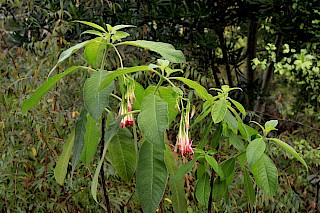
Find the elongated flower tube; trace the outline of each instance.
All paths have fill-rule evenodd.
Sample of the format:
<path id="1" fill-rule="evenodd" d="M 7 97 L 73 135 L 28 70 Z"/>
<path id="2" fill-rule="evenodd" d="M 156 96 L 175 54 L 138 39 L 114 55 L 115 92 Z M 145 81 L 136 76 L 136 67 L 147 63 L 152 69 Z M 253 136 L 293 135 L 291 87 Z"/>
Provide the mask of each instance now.
<path id="1" fill-rule="evenodd" d="M 131 112 L 133 107 L 133 103 L 136 99 L 134 93 L 134 80 L 129 77 L 125 77 L 124 84 L 125 91 L 124 98 L 122 100 L 118 116 L 125 115 L 123 114 L 127 115 L 122 119 L 120 123 L 120 127 L 123 128 L 134 125 L 134 119 L 132 114 L 131 114 L 127 112 Z"/>
<path id="2" fill-rule="evenodd" d="M 190 104 L 188 101 L 187 106 L 187 108 L 183 108 L 181 111 L 181 117 L 179 129 L 179 132 L 177 136 L 177 139 L 175 147 L 175 153 L 179 153 L 181 155 L 185 155 L 189 153 L 193 153 L 192 145 L 192 141 L 189 137 L 189 133 L 190 123 L 189 125 L 190 117 Z"/>

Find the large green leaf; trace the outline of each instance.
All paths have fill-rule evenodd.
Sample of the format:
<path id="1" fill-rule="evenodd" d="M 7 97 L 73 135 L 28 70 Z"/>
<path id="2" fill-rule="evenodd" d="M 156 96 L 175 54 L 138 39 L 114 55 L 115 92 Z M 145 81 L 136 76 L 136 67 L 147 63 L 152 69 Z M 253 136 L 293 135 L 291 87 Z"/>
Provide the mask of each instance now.
<path id="1" fill-rule="evenodd" d="M 171 192 L 171 198 L 174 212 L 179 213 L 183 213 L 187 212 L 187 202 L 185 197 L 184 182 L 184 178 L 181 178 L 181 179 L 175 182 L 173 182 L 170 178 L 169 184 L 169 188 Z M 167 169 L 167 170 L 170 175 L 171 176 L 178 171 L 179 167 L 169 146 L 166 145 L 166 148 L 164 154 L 164 158 Z"/>
<path id="2" fill-rule="evenodd" d="M 244 151 L 245 149 L 245 145 L 244 147 L 243 141 L 240 137 L 233 132 L 229 130 L 228 132 L 229 142 L 231 144 L 237 149 L 240 151 Z"/>
<path id="3" fill-rule="evenodd" d="M 138 196 L 140 200 L 143 211 L 149 213 L 155 212 L 165 191 L 167 179 L 167 171 L 166 166 L 164 160 L 164 150 L 159 147 L 154 145 L 147 140 L 142 144 L 139 155 L 138 167 L 137 168 L 136 177 Z"/>
<path id="4" fill-rule="evenodd" d="M 23 102 L 22 107 L 22 114 L 24 114 L 30 109 L 35 106 L 46 93 L 62 78 L 67 75 L 76 70 L 81 68 L 88 69 L 87 67 L 79 66 L 75 66 L 71 67 L 64 72 L 57 75 L 53 76 L 49 78 L 33 93 L 31 97 Z"/>
<path id="5" fill-rule="evenodd" d="M 174 90 L 170 87 L 159 87 L 159 93 L 160 97 L 168 103 L 168 123 L 170 124 L 176 117 L 178 113 L 178 110 L 176 106 L 177 104 L 177 95 Z"/>
<path id="6" fill-rule="evenodd" d="M 101 90 L 110 85 L 116 77 L 118 77 L 122 75 L 136 72 L 141 71 L 147 71 L 149 69 L 148 66 L 134 66 L 136 67 L 125 68 L 114 70 L 116 71 L 109 72 L 110 74 L 106 76 L 100 85 L 98 90 Z"/>
<path id="7" fill-rule="evenodd" d="M 243 106 L 238 102 L 232 99 L 229 99 L 236 107 L 243 115 L 246 115 L 246 112 Z"/>
<path id="8" fill-rule="evenodd" d="M 266 149 L 266 145 L 263 139 L 264 138 L 258 138 L 252 141 L 251 141 L 247 147 L 246 152 L 247 159 L 249 168 L 261 157 L 265 150 Z"/>
<path id="9" fill-rule="evenodd" d="M 163 100 L 158 96 L 151 94 L 144 98 L 141 107 L 141 111 L 138 117 L 138 122 L 139 126 L 142 131 L 145 138 L 152 144 L 164 149 L 164 132 L 168 126 L 168 106 L 167 102 Z"/>
<path id="10" fill-rule="evenodd" d="M 174 182 L 178 181 L 179 180 L 184 177 L 184 175 L 190 171 L 194 165 L 198 158 L 196 157 L 193 158 L 193 159 L 179 168 L 179 170 L 177 170 L 171 178 L 171 181 Z"/>
<path id="11" fill-rule="evenodd" d="M 136 99 L 134 100 L 133 105 L 133 109 L 138 110 L 140 110 L 141 104 L 143 100 L 145 91 L 144 89 L 138 82 L 134 81 L 134 94 Z"/>
<path id="12" fill-rule="evenodd" d="M 87 118 L 86 131 L 84 137 L 84 145 L 81 157 L 81 161 L 86 165 L 89 166 L 89 165 L 93 159 L 96 153 L 97 148 L 101 137 L 101 130 L 99 126 L 93 118 L 88 114 Z"/>
<path id="13" fill-rule="evenodd" d="M 110 158 L 111 162 L 117 173 L 124 181 L 129 182 L 132 178 L 134 174 L 136 167 L 136 153 L 135 148 L 130 131 L 128 129 L 124 128 L 125 129 L 119 129 L 118 133 L 111 139 L 108 145 L 108 151 Z"/>
<path id="14" fill-rule="evenodd" d="M 85 59 L 92 67 L 96 69 L 100 68 L 101 63 L 103 59 L 103 57 L 108 48 L 107 42 L 106 42 L 105 38 L 101 37 L 97 37 L 97 38 L 91 40 L 89 44 L 86 45 L 84 52 L 84 57 Z"/>
<path id="15" fill-rule="evenodd" d="M 226 179 L 234 173 L 235 169 L 235 157 L 234 159 L 233 157 L 223 162 L 222 167 L 223 172 L 224 174 L 224 178 L 220 178 L 221 182 L 222 181 Z"/>
<path id="16" fill-rule="evenodd" d="M 220 100 L 216 101 L 212 107 L 212 111 L 211 112 L 212 118 L 214 122 L 214 123 L 218 123 L 222 121 L 224 119 L 227 112 L 227 101 L 224 99 L 218 99 Z"/>
<path id="17" fill-rule="evenodd" d="M 54 170 L 54 176 L 58 184 L 62 185 L 64 184 L 64 180 L 67 173 L 67 169 L 71 153 L 72 153 L 72 149 L 74 142 L 74 132 L 72 132 L 65 144 L 64 144 L 62 153 L 61 154 L 59 157 L 58 161 Z"/>
<path id="18" fill-rule="evenodd" d="M 74 144 L 72 162 L 72 172 L 76 169 L 76 165 L 77 166 L 81 156 L 84 145 L 84 137 L 86 132 L 87 116 L 87 110 L 85 109 L 83 109 L 80 114 L 80 116 L 76 123 L 75 128 L 75 133 Z"/>
<path id="19" fill-rule="evenodd" d="M 220 177 L 216 177 L 214 181 L 213 188 L 213 200 L 215 201 L 219 201 L 226 197 L 227 193 L 228 193 L 228 189 L 227 185 L 226 180 L 221 180 L 221 178 Z"/>
<path id="20" fill-rule="evenodd" d="M 98 202 L 97 199 L 97 193 L 98 179 L 102 165 L 104 161 L 105 156 L 107 151 L 107 145 L 109 142 L 118 131 L 119 129 L 119 125 L 123 117 L 124 116 L 121 116 L 117 118 L 117 120 L 112 123 L 107 127 L 107 131 L 105 137 L 105 143 L 101 159 L 100 160 L 95 171 L 95 173 L 92 182 L 91 189 L 91 193 L 95 201 Z"/>
<path id="21" fill-rule="evenodd" d="M 109 97 L 112 91 L 113 91 L 114 85 L 113 83 L 106 87 L 102 90 L 99 91 L 98 89 L 101 84 L 102 80 L 108 75 L 108 71 L 97 71 L 92 74 L 90 78 L 87 79 L 84 85 L 83 94 L 84 104 L 86 108 L 92 117 L 97 121 L 100 119 L 103 111 L 108 105 Z"/>
<path id="22" fill-rule="evenodd" d="M 278 172 L 276 167 L 273 162 L 267 155 L 263 153 L 259 159 L 252 165 L 251 170 L 250 170 L 253 175 L 257 185 L 260 188 L 269 196 L 273 196 L 277 188 L 278 182 Z"/>
<path id="23" fill-rule="evenodd" d="M 120 43 L 116 44 L 119 45 L 123 45 L 123 44 L 141 47 L 141 48 L 145 48 L 160 54 L 163 58 L 170 61 L 170 62 L 177 63 L 181 63 L 185 62 L 185 58 L 181 50 L 176 50 L 172 45 L 167 43 L 150 41 L 141 40 L 138 40 L 134 41 L 127 41 Z"/>
<path id="24" fill-rule="evenodd" d="M 125 28 L 137 27 L 133 25 L 117 25 L 111 28 L 115 31 Z"/>
<path id="25" fill-rule="evenodd" d="M 200 206 L 206 206 L 208 203 L 210 195 L 210 184 L 209 177 L 208 173 L 204 173 L 200 178 L 198 178 L 195 188 L 195 196 Z"/>
<path id="26" fill-rule="evenodd" d="M 224 173 L 221 167 L 215 159 L 214 157 L 213 159 L 213 157 L 209 155 L 205 155 L 205 159 L 214 170 L 221 178 L 224 178 Z"/>
<path id="27" fill-rule="evenodd" d="M 224 118 L 227 124 L 228 124 L 228 128 L 234 132 L 236 135 L 238 131 L 238 121 L 232 114 L 229 110 L 227 110 Z"/>
<path id="28" fill-rule="evenodd" d="M 73 53 L 86 46 L 91 40 L 87 40 L 89 41 L 85 41 L 81 43 L 77 44 L 62 52 L 59 57 L 58 60 L 57 64 L 53 67 L 49 73 L 49 75 L 55 70 L 57 66 L 72 55 Z"/>
<path id="29" fill-rule="evenodd" d="M 278 139 L 274 138 L 268 138 L 268 140 L 270 140 L 274 142 L 279 145 L 291 154 L 303 164 L 306 168 L 308 171 L 308 167 L 306 163 L 302 157 L 289 145 L 286 143 Z"/>
<path id="30" fill-rule="evenodd" d="M 221 123 L 219 124 L 218 125 L 212 139 L 212 147 L 214 150 L 217 146 L 218 147 L 219 144 L 222 136 L 222 125 Z"/>
<path id="31" fill-rule="evenodd" d="M 181 77 L 173 77 L 170 79 L 175 79 L 181 81 L 187 85 L 191 88 L 195 90 L 200 98 L 201 98 L 208 101 L 212 104 L 213 102 L 213 97 L 209 94 L 205 88 L 198 83 L 194 81 Z"/>
<path id="32" fill-rule="evenodd" d="M 253 208 L 255 203 L 255 193 L 252 181 L 250 177 L 250 175 L 246 168 L 242 168 L 244 169 L 244 187 L 247 199 L 249 201 L 251 208 Z"/>

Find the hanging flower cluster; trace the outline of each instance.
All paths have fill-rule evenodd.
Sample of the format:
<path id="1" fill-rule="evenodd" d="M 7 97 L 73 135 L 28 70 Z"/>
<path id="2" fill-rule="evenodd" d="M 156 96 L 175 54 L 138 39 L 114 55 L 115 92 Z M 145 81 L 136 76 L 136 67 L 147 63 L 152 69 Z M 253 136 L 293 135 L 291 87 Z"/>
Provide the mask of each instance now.
<path id="1" fill-rule="evenodd" d="M 190 103 L 188 99 L 187 103 L 187 107 L 185 109 L 182 102 L 181 117 L 179 129 L 179 132 L 177 136 L 177 139 L 175 147 L 175 153 L 180 153 L 181 155 L 185 155 L 189 153 L 193 153 L 193 150 L 191 146 L 192 145 L 192 141 L 189 137 L 189 133 L 190 125 L 189 120 L 190 122 Z"/>
<path id="2" fill-rule="evenodd" d="M 130 112 L 132 111 L 133 107 L 133 102 L 136 100 L 134 92 L 134 80 L 129 77 L 124 77 L 124 93 L 123 97 L 124 97 L 121 102 L 120 109 L 118 115 L 118 117 L 122 115 L 125 115 L 121 121 L 120 123 L 120 127 L 123 128 L 134 125 L 134 120 L 133 116 Z"/>

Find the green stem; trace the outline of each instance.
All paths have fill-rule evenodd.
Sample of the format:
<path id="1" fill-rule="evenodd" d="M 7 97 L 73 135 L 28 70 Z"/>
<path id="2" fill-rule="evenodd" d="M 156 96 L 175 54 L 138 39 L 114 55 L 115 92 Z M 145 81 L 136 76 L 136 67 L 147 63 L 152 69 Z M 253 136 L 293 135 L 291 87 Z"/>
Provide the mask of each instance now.
<path id="1" fill-rule="evenodd" d="M 119 58 L 120 62 L 121 69 L 122 67 L 123 69 L 123 65 L 122 58 L 119 52 L 115 46 L 116 45 L 111 44 L 112 46 L 115 50 Z"/>
<path id="2" fill-rule="evenodd" d="M 119 100 L 121 103 L 122 99 L 120 97 L 112 93 L 111 92 L 110 96 L 115 98 Z"/>
<path id="3" fill-rule="evenodd" d="M 163 77 L 164 76 L 160 75 L 160 79 L 157 85 L 153 94 L 157 94 L 156 93 L 163 82 Z"/>

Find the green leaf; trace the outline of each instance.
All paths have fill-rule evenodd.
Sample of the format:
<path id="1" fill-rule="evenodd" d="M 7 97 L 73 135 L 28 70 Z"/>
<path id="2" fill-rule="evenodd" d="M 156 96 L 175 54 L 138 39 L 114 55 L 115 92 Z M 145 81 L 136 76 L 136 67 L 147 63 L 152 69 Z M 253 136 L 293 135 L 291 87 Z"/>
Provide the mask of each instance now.
<path id="1" fill-rule="evenodd" d="M 119 45 L 124 45 L 122 44 L 136 46 L 143 48 L 145 48 L 160 54 L 164 59 L 168 60 L 173 63 L 181 63 L 185 62 L 185 58 L 181 50 L 176 50 L 172 45 L 167 43 L 150 41 L 141 40 L 138 40 L 134 41 L 127 41 L 120 43 L 116 44 Z"/>
<path id="2" fill-rule="evenodd" d="M 286 143 L 278 139 L 274 138 L 268 138 L 268 140 L 270 140 L 274 142 L 279 145 L 287 151 L 294 157 L 302 163 L 306 168 L 308 171 L 308 167 L 306 163 L 302 157 L 289 145 Z"/>
<path id="3" fill-rule="evenodd" d="M 155 146 L 147 140 L 142 144 L 140 151 L 138 165 L 136 174 L 136 178 L 138 195 L 142 208 L 144 212 L 155 212 L 165 191 L 167 179 L 167 169 L 164 160 L 164 150 L 157 146 Z"/>
<path id="4" fill-rule="evenodd" d="M 80 116 L 76 123 L 75 128 L 75 133 L 74 144 L 72 162 L 72 172 L 76 169 L 76 165 L 77 166 L 81 156 L 84 145 L 84 137 L 86 132 L 87 116 L 87 110 L 85 109 L 83 109 L 80 114 Z"/>
<path id="5" fill-rule="evenodd" d="M 50 76 L 52 72 L 56 69 L 56 67 L 66 59 L 70 57 L 73 53 L 86 46 L 90 41 L 90 40 L 86 41 L 85 41 L 81 43 L 77 44 L 62 52 L 59 57 L 58 60 L 57 64 L 53 67 L 49 73 L 49 77 Z"/>
<path id="6" fill-rule="evenodd" d="M 205 154 L 205 158 L 206 160 L 209 164 L 214 170 L 221 178 L 224 178 L 224 173 L 222 169 L 216 160 L 212 156 L 206 155 Z"/>
<path id="7" fill-rule="evenodd" d="M 86 45 L 84 52 L 84 57 L 87 62 L 94 68 L 96 69 L 100 68 L 100 66 L 103 60 L 104 52 L 107 51 L 108 47 L 106 40 L 102 37 L 98 37 L 96 38 L 91 40 L 90 43 Z"/>
<path id="8" fill-rule="evenodd" d="M 274 130 L 278 130 L 274 127 L 276 127 L 278 123 L 278 120 L 269 120 L 271 121 L 267 121 L 265 124 L 265 130 L 267 135 L 270 131 Z"/>
<path id="9" fill-rule="evenodd" d="M 84 103 L 85 106 L 88 111 L 93 118 L 97 121 L 100 119 L 103 111 L 108 105 L 109 100 L 109 96 L 113 90 L 114 86 L 113 82 L 112 84 L 102 90 L 99 91 L 98 89 L 101 84 L 102 80 L 108 75 L 108 71 L 97 71 L 92 74 L 90 78 L 87 79 L 84 85 L 83 95 Z"/>
<path id="10" fill-rule="evenodd" d="M 105 139 L 105 143 L 101 159 L 100 160 L 95 171 L 94 176 L 92 182 L 91 189 L 91 193 L 95 201 L 98 203 L 97 198 L 97 193 L 98 179 L 99 175 L 102 165 L 103 164 L 107 149 L 108 146 L 107 145 L 109 142 L 118 131 L 119 129 L 119 125 L 123 117 L 124 116 L 119 116 L 116 121 L 112 123 L 108 126 Z"/>
<path id="11" fill-rule="evenodd" d="M 100 32 L 95 30 L 87 30 L 83 32 L 82 32 L 80 36 L 83 34 L 89 34 L 96 35 L 102 37 L 103 37 L 103 33 Z"/>
<path id="12" fill-rule="evenodd" d="M 141 104 L 143 100 L 145 91 L 143 87 L 137 82 L 134 79 L 134 92 L 136 99 L 133 103 L 133 109 L 138 110 L 140 110 Z"/>
<path id="13" fill-rule="evenodd" d="M 235 168 L 235 158 L 231 157 L 231 158 L 227 160 L 222 163 L 222 168 L 224 176 L 224 178 L 221 178 L 221 182 L 222 181 L 226 179 L 234 172 Z"/>
<path id="14" fill-rule="evenodd" d="M 129 130 L 125 128 L 126 129 L 119 129 L 118 133 L 113 136 L 108 145 L 108 151 L 112 165 L 115 169 L 117 173 L 124 181 L 129 182 L 132 178 L 134 174 L 136 167 L 136 153 L 134 143 L 132 139 L 132 136 Z"/>
<path id="15" fill-rule="evenodd" d="M 144 98 L 141 107 L 141 111 L 138 117 L 138 122 L 139 126 L 142 131 L 145 138 L 152 144 L 164 149 L 164 132 L 168 126 L 168 106 L 167 102 L 166 102 L 156 95 L 150 94 Z"/>
<path id="16" fill-rule="evenodd" d="M 215 124 L 221 122 L 224 118 L 227 112 L 227 103 L 225 99 L 218 99 L 220 100 L 216 101 L 212 107 L 212 112 L 211 110 L 212 118 Z"/>
<path id="17" fill-rule="evenodd" d="M 71 67 L 64 72 L 51 77 L 46 81 L 33 93 L 31 97 L 24 101 L 22 105 L 22 114 L 24 114 L 30 109 L 35 106 L 46 93 L 62 78 L 67 75 L 76 70 L 82 68 L 88 69 L 87 67 L 79 66 L 74 66 L 72 67 Z"/>
<path id="18" fill-rule="evenodd" d="M 175 79 L 180 81 L 184 83 L 189 87 L 193 89 L 197 92 L 198 96 L 203 99 L 209 101 L 209 103 L 213 103 L 213 97 L 209 94 L 205 88 L 198 83 L 194 81 L 181 77 L 173 77 L 169 79 Z"/>
<path id="19" fill-rule="evenodd" d="M 233 132 L 229 130 L 228 132 L 229 138 L 229 143 L 233 145 L 236 149 L 240 151 L 244 151 L 245 149 L 245 145 L 244 147 L 243 141 L 240 137 Z"/>
<path id="20" fill-rule="evenodd" d="M 219 201 L 223 199 L 224 197 L 225 199 L 225 197 L 228 192 L 228 188 L 226 182 L 226 180 L 221 180 L 221 178 L 220 177 L 216 177 L 214 181 L 213 188 L 213 200 L 215 201 Z"/>
<path id="21" fill-rule="evenodd" d="M 125 38 L 129 36 L 130 36 L 130 34 L 122 31 L 117 31 L 117 32 L 113 34 L 112 39 L 114 41 L 120 41 Z"/>
<path id="22" fill-rule="evenodd" d="M 221 123 L 219 124 L 218 125 L 212 139 L 212 148 L 216 149 L 214 148 L 218 147 L 219 144 L 222 136 L 222 125 Z"/>
<path id="23" fill-rule="evenodd" d="M 205 173 L 199 178 L 198 179 L 195 188 L 195 196 L 200 206 L 204 206 L 208 204 L 209 199 L 210 195 L 210 186 L 209 175 L 206 173 Z"/>
<path id="24" fill-rule="evenodd" d="M 133 25 L 117 25 L 113 27 L 113 31 L 115 31 L 125 28 L 137 27 Z"/>
<path id="25" fill-rule="evenodd" d="M 251 141 L 247 147 L 246 152 L 247 159 L 249 168 L 251 168 L 251 167 L 256 161 L 260 159 L 260 158 L 263 154 L 266 148 L 266 145 L 263 139 L 264 138 L 258 138 L 252 141 Z"/>
<path id="26" fill-rule="evenodd" d="M 184 213 L 187 212 L 187 202 L 185 196 L 184 184 L 184 180 L 182 177 L 181 179 L 175 182 L 173 182 L 170 178 L 169 184 L 169 188 L 171 192 L 171 198 L 174 212 L 180 213 Z M 164 154 L 164 158 L 167 169 L 167 170 L 170 175 L 171 176 L 178 171 L 179 167 L 174 157 L 173 153 L 168 145 L 166 145 L 166 148 Z"/>
<path id="27" fill-rule="evenodd" d="M 179 180 L 184 177 L 184 175 L 190 171 L 194 165 L 198 158 L 196 157 L 193 158 L 193 159 L 179 168 L 179 170 L 177 170 L 171 178 L 171 181 L 174 182 L 178 181 Z"/>
<path id="28" fill-rule="evenodd" d="M 209 107 L 208 104 L 206 108 L 205 106 L 204 108 L 200 114 L 201 115 L 197 116 L 195 120 L 194 121 L 193 123 L 192 121 L 192 126 L 193 126 L 203 120 L 211 111 L 210 105 Z M 207 103 L 209 102 L 204 102 Z M 192 130 L 192 127 L 191 128 Z"/>
<path id="29" fill-rule="evenodd" d="M 116 77 L 118 77 L 122 75 L 131 73 L 141 71 L 146 71 L 148 70 L 148 66 L 136 66 L 134 67 L 118 69 L 115 71 L 109 72 L 110 74 L 105 77 L 105 78 L 100 85 L 99 90 L 99 91 L 110 85 Z"/>
<path id="30" fill-rule="evenodd" d="M 246 168 L 244 168 L 244 187 L 246 196 L 248 201 L 249 201 L 251 208 L 253 208 L 255 204 L 255 192 L 252 181 L 250 177 L 250 175 Z"/>
<path id="31" fill-rule="evenodd" d="M 243 106 L 238 102 L 232 99 L 229 99 L 236 107 L 243 115 L 246 115 L 246 112 Z"/>
<path id="32" fill-rule="evenodd" d="M 76 20 L 78 21 L 73 21 L 76 22 L 81 23 L 97 29 L 103 32 L 107 33 L 107 31 L 102 27 L 94 23 L 86 21 L 80 21 Z"/>
<path id="33" fill-rule="evenodd" d="M 229 110 L 227 110 L 224 118 L 227 124 L 228 124 L 228 128 L 234 132 L 236 135 L 238 131 L 238 121 L 232 114 Z"/>
<path id="34" fill-rule="evenodd" d="M 269 196 L 272 197 L 274 194 L 277 188 L 278 182 L 278 172 L 276 167 L 273 162 L 267 155 L 263 153 L 260 158 L 255 163 L 251 168 L 251 172 L 253 175 L 257 185 L 260 188 Z"/>
<path id="35" fill-rule="evenodd" d="M 251 140 L 251 136 L 252 136 L 249 129 L 246 127 L 250 127 L 246 125 L 245 125 L 242 120 L 238 120 L 238 124 L 239 130 L 242 136 L 246 141 L 250 142 Z"/>
<path id="36" fill-rule="evenodd" d="M 89 165 L 93 159 L 96 153 L 97 148 L 100 140 L 101 135 L 101 131 L 99 126 L 97 126 L 97 124 L 95 120 L 88 114 L 87 119 L 86 127 L 86 131 L 84 137 L 84 145 L 81 157 L 81 161 L 86 165 L 89 166 Z"/>
<path id="37" fill-rule="evenodd" d="M 168 121 L 169 125 L 172 121 L 174 121 L 178 113 L 178 110 L 176 106 L 177 104 L 177 98 L 178 98 L 174 90 L 170 87 L 164 87 L 160 86 L 158 91 L 161 98 L 167 102 L 168 106 Z"/>
<path id="38" fill-rule="evenodd" d="M 54 176 L 58 184 L 62 185 L 64 184 L 64 180 L 67 173 L 67 169 L 74 142 L 74 132 L 72 132 L 65 144 L 64 144 L 62 153 L 61 154 L 59 157 L 58 161 L 54 170 Z"/>

